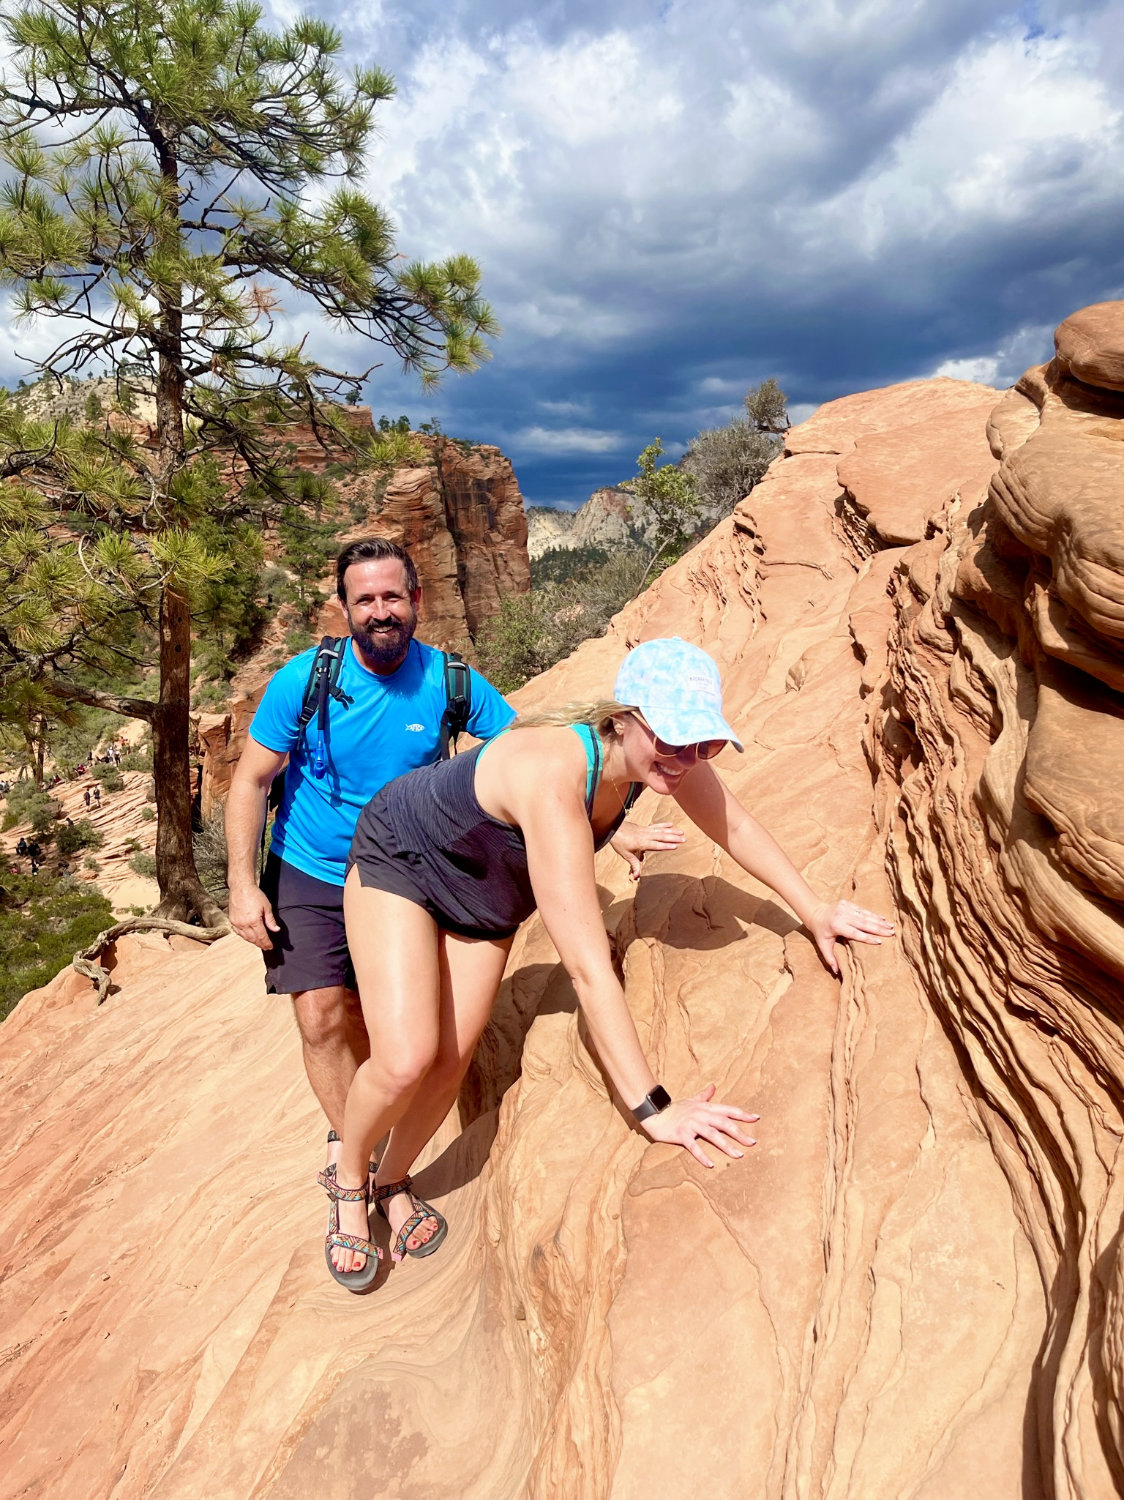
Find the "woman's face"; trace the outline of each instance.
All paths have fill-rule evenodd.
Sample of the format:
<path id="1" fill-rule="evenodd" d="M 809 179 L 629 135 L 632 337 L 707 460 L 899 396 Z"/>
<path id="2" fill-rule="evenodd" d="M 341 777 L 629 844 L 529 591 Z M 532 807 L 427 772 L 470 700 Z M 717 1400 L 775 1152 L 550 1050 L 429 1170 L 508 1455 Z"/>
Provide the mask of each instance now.
<path id="1" fill-rule="evenodd" d="M 700 758 L 711 758 L 705 752 L 721 748 L 721 742 L 705 742 L 703 746 L 690 745 L 682 747 L 670 746 L 659 740 L 638 713 L 622 714 L 616 722 L 620 725 L 621 740 L 630 779 L 640 782 L 661 795 L 674 795 L 686 775 L 694 769 Z"/>

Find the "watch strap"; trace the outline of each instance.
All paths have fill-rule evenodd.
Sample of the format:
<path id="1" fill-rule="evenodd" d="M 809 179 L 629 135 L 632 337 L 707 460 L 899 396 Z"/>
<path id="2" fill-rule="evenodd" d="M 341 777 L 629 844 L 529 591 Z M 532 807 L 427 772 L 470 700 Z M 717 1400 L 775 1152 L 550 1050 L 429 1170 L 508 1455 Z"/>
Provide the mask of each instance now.
<path id="1" fill-rule="evenodd" d="M 662 1085 L 657 1084 L 645 1097 L 640 1104 L 632 1108 L 632 1113 L 635 1120 L 640 1122 L 667 1109 L 672 1102 L 671 1097 Z"/>

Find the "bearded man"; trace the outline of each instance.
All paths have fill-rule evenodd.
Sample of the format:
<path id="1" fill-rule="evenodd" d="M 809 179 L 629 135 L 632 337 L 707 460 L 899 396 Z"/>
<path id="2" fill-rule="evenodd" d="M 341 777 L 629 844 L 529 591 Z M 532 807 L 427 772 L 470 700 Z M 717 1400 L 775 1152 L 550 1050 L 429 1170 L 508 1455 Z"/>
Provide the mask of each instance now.
<path id="1" fill-rule="evenodd" d="M 330 700 L 326 763 L 317 753 L 316 720 L 302 734 L 300 720 L 315 648 L 286 663 L 269 681 L 234 774 L 226 806 L 230 922 L 240 936 L 264 951 L 267 992 L 291 995 L 308 1079 L 330 1125 L 328 1161 L 336 1160 L 348 1087 L 370 1051 L 344 931 L 343 898 L 346 859 L 360 812 L 387 781 L 440 758 L 447 699 L 443 653 L 414 639 L 420 593 L 415 565 L 403 547 L 384 539 L 365 539 L 349 545 L 337 558 L 337 591 L 351 630 L 336 685 L 350 701 Z M 472 670 L 468 732 L 481 739 L 493 737 L 515 717 L 511 707 L 484 678 Z M 256 863 L 270 787 L 288 761 L 284 793 L 273 827 L 270 851 L 259 887 Z"/>

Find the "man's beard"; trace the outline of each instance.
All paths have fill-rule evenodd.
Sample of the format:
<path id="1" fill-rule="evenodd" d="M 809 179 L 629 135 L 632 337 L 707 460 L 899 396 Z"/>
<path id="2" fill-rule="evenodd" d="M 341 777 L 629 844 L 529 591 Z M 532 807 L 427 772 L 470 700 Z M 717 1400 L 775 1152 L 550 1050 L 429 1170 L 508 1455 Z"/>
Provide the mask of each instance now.
<path id="1" fill-rule="evenodd" d="M 352 637 L 364 660 L 374 668 L 394 668 L 404 660 L 417 623 L 417 612 L 412 612 L 408 623 L 395 618 L 369 621 L 364 627 L 357 627 L 348 615 Z M 371 633 L 386 625 L 394 628 L 375 634 Z"/>

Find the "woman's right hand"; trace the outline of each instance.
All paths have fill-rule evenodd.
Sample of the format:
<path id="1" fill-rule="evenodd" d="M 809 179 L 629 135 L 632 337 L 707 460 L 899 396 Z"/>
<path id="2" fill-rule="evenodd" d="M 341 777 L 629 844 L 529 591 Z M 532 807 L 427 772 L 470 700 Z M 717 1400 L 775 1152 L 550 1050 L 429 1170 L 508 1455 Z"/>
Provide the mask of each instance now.
<path id="1" fill-rule="evenodd" d="M 729 1105 L 711 1103 L 717 1086 L 709 1083 L 700 1093 L 687 1099 L 675 1101 L 665 1109 L 643 1121 L 641 1127 L 652 1140 L 684 1146 L 703 1166 L 711 1168 L 714 1164 L 705 1153 L 699 1141 L 707 1141 L 728 1156 L 739 1158 L 745 1153 L 738 1147 L 750 1147 L 756 1144 L 755 1139 L 739 1129 L 739 1122 L 754 1123 L 760 1117 Z"/>

